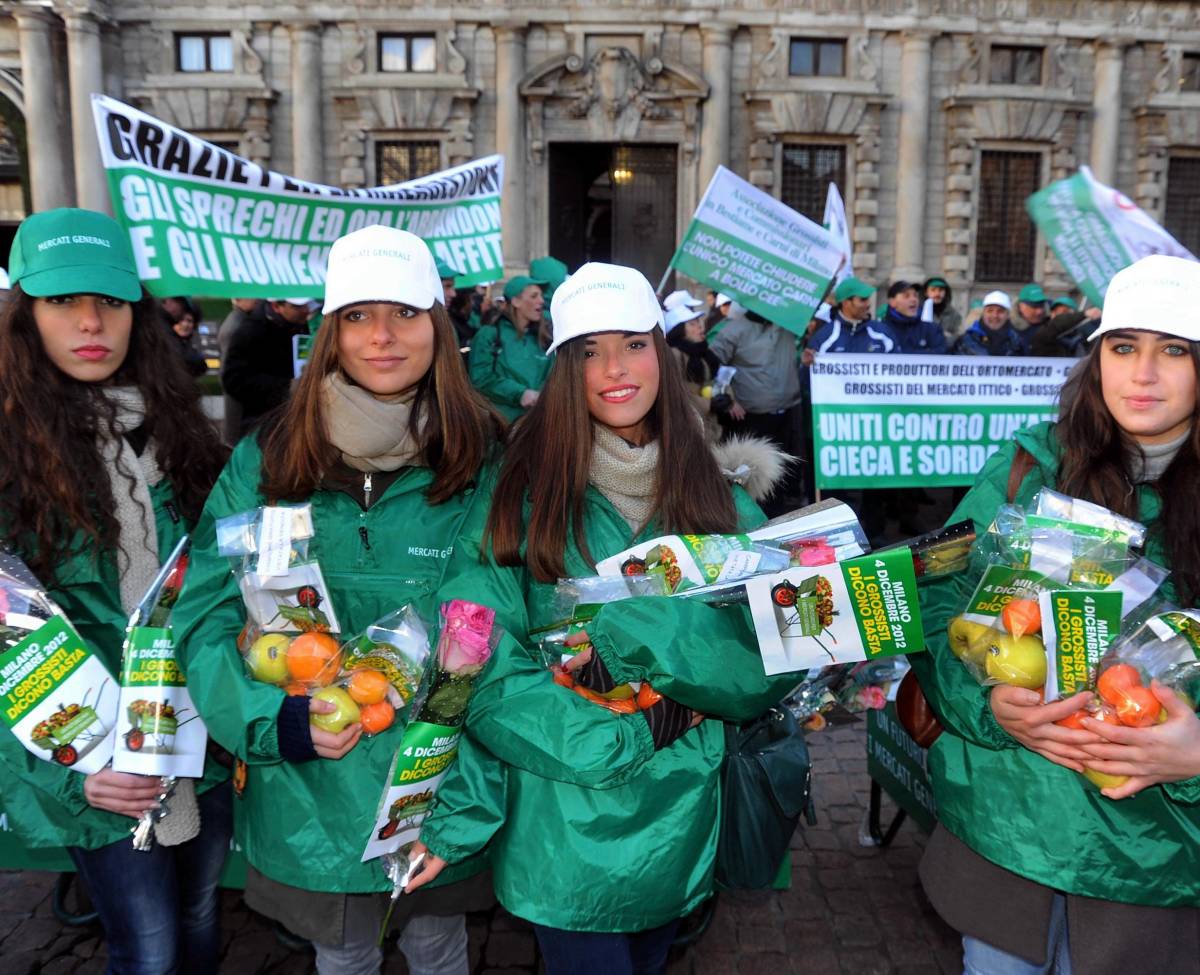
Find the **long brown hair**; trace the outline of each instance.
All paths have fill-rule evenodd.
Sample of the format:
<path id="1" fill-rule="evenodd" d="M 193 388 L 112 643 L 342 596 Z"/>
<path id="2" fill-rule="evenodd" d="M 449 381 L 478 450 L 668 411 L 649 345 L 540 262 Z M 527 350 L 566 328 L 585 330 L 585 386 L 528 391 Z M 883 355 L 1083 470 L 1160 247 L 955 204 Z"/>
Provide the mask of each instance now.
<path id="1" fill-rule="evenodd" d="M 485 535 L 499 564 L 507 565 L 527 564 L 534 577 L 545 583 L 563 577 L 569 528 L 580 554 L 594 566 L 584 533 L 583 513 L 593 446 L 593 423 L 584 394 L 585 336 L 560 346 L 540 397 L 528 414 L 514 427 L 494 494 Z M 664 532 L 712 533 L 736 531 L 737 515 L 730 488 L 720 471 L 660 329 L 651 333 L 660 368 L 659 395 L 646 418 L 648 435 L 659 442 L 658 480 L 654 509 L 657 522 Z M 528 526 L 523 525 L 523 509 L 527 495 L 532 509 Z M 522 560 L 521 543 L 527 541 L 527 549 Z"/>
<path id="2" fill-rule="evenodd" d="M 117 547 L 120 529 L 114 514 L 114 490 L 98 441 L 118 438 L 115 407 L 102 395 L 103 384 L 77 381 L 53 365 L 47 355 L 35 322 L 33 299 L 15 286 L 0 319 L 0 379 L 4 429 L 0 442 L 0 527 L 43 584 L 54 585 L 57 565 L 69 554 L 91 548 L 94 554 Z M 172 486 L 175 503 L 186 520 L 195 521 L 227 455 L 200 404 L 200 391 L 169 336 L 158 322 L 156 303 L 145 293 L 132 306 L 132 325 L 127 355 L 107 384 L 137 387 L 145 401 L 144 431 L 153 445 L 158 466 Z M 133 471 L 125 474 L 131 497 L 135 486 Z"/>
<path id="3" fill-rule="evenodd" d="M 1101 380 L 1101 343 L 1097 341 L 1063 386 L 1061 400 L 1063 406 L 1056 432 L 1062 448 L 1057 487 L 1064 493 L 1097 503 L 1128 517 L 1140 518 L 1130 459 L 1137 445 L 1119 426 L 1104 402 Z M 1192 605 L 1200 595 L 1200 504 L 1196 495 L 1200 479 L 1200 400 L 1198 396 L 1189 435 L 1154 487 L 1162 499 L 1161 517 L 1150 527 L 1165 549 L 1177 592 L 1184 605 Z M 1188 342 L 1190 358 L 1200 382 L 1200 343 Z"/>
<path id="4" fill-rule="evenodd" d="M 434 480 L 425 496 L 432 504 L 442 503 L 465 488 L 476 476 L 490 449 L 504 439 L 505 421 L 470 384 L 448 313 L 439 301 L 429 311 L 434 327 L 434 353 L 431 367 L 418 383 L 410 417 L 410 430 L 426 464 L 434 471 Z M 325 377 L 338 370 L 338 337 L 340 326 L 337 313 L 326 314 L 315 340 L 308 365 L 287 402 L 269 418 L 259 439 L 263 446 L 261 492 L 272 500 L 299 500 L 310 496 L 320 485 L 325 473 L 338 464 L 339 452 L 328 440 L 321 389 Z"/>

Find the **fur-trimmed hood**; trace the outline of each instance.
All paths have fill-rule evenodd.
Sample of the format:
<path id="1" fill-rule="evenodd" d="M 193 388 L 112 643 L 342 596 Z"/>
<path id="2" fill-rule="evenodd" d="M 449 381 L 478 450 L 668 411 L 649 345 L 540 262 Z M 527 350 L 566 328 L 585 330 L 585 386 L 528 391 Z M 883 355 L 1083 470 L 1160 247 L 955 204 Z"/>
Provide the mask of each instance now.
<path id="1" fill-rule="evenodd" d="M 732 483 L 742 486 L 755 502 L 760 503 L 770 496 L 783 477 L 789 464 L 794 463 L 796 458 L 782 451 L 769 439 L 748 435 L 736 435 L 713 447 L 713 452 L 724 476 Z"/>

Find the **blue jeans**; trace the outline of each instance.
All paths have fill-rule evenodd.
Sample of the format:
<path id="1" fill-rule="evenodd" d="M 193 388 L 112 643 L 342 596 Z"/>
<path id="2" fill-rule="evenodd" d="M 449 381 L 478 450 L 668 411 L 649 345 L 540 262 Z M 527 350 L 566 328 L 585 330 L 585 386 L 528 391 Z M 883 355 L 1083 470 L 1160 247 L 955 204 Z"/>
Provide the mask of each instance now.
<path id="1" fill-rule="evenodd" d="M 661 927 L 634 933 L 608 933 L 578 932 L 533 925 L 545 965 L 546 975 L 661 975 L 679 923 L 675 920 Z"/>
<path id="2" fill-rule="evenodd" d="M 970 936 L 963 936 L 964 961 L 964 975 L 1071 975 L 1065 896 L 1057 893 L 1053 898 L 1046 950 L 1046 962 L 1041 965 L 1029 962 Z"/>
<path id="3" fill-rule="evenodd" d="M 220 953 L 218 883 L 232 833 L 231 787 L 227 782 L 198 797 L 202 828 L 196 838 L 173 848 L 155 843 L 149 851 L 134 851 L 131 836 L 95 850 L 72 848 L 68 850 L 99 914 L 107 942 L 109 975 L 206 975 L 217 972 Z"/>

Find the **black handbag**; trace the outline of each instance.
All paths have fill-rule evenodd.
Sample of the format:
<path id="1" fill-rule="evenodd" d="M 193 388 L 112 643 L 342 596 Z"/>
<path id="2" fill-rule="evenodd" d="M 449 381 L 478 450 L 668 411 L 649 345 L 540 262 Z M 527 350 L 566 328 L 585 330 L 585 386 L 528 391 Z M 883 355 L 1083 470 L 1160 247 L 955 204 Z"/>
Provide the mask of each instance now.
<path id="1" fill-rule="evenodd" d="M 722 812 L 715 868 L 715 880 L 721 888 L 760 889 L 769 887 L 776 878 L 802 813 L 808 812 L 809 823 L 814 822 L 811 801 L 811 762 L 803 731 L 794 716 L 786 708 L 776 707 L 743 726 L 725 724 L 727 751 L 722 773 Z"/>

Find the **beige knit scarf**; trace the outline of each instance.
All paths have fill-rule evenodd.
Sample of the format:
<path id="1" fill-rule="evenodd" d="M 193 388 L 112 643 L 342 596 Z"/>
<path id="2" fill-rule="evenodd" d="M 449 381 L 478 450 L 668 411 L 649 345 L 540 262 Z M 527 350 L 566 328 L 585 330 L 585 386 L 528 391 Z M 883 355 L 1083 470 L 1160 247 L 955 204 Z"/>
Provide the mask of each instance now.
<path id="1" fill-rule="evenodd" d="M 163 478 L 156 461 L 154 442 L 147 443 L 139 457 L 124 436 L 141 426 L 145 418 L 145 405 L 141 392 L 135 387 L 103 387 L 101 392 L 115 410 L 115 429 L 119 435 L 114 441 L 103 432 L 99 440 L 99 449 L 109 475 L 119 532 L 117 557 L 120 595 L 123 610 L 128 614 L 134 610 L 153 582 L 160 568 L 155 517 L 149 489 Z"/>
<path id="2" fill-rule="evenodd" d="M 659 446 L 657 441 L 652 441 L 641 447 L 633 446 L 603 425 L 593 422 L 593 448 L 588 480 L 614 505 L 635 535 L 647 524 L 653 514 L 657 490 Z"/>
<path id="3" fill-rule="evenodd" d="M 325 377 L 321 390 L 327 433 L 330 443 L 338 449 L 344 461 L 353 469 L 365 472 L 398 470 L 401 466 L 421 464 L 420 449 L 408 426 L 415 394 L 415 388 L 387 398 L 379 398 L 335 372 Z"/>

